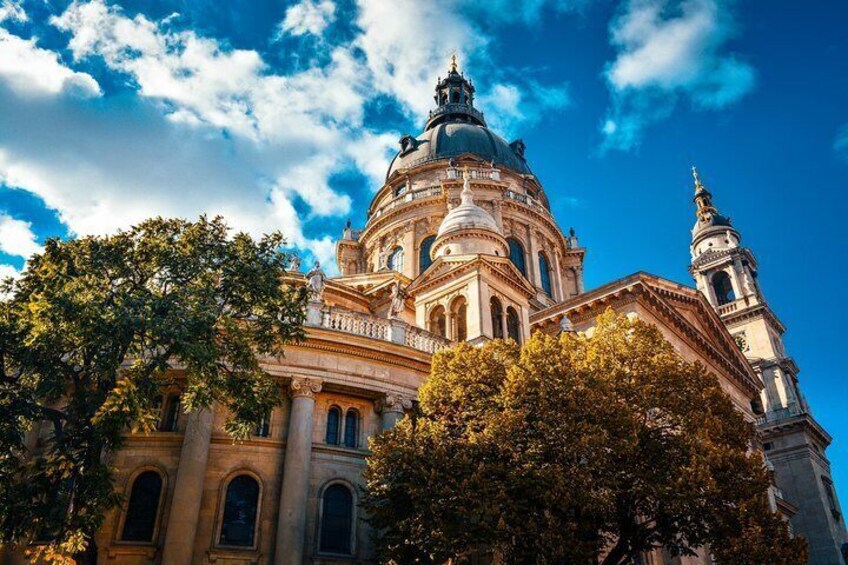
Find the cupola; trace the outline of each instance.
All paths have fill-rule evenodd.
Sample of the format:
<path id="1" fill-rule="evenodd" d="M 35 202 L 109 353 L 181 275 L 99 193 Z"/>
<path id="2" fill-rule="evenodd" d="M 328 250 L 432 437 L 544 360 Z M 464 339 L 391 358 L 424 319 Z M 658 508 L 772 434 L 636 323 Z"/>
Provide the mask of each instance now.
<path id="1" fill-rule="evenodd" d="M 463 173 L 463 188 L 460 195 L 461 203 L 450 211 L 443 220 L 438 230 L 431 252 L 432 257 L 449 255 L 486 254 L 504 256 L 508 256 L 508 245 L 499 226 L 492 215 L 474 202 L 469 173 L 466 169 Z"/>

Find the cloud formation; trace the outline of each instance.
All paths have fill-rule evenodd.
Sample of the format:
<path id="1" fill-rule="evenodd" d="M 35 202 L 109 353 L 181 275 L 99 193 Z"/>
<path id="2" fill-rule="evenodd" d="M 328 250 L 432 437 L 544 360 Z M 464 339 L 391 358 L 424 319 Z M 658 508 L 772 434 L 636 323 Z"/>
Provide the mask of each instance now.
<path id="1" fill-rule="evenodd" d="M 36 237 L 32 230 L 32 226 L 30 222 L 14 218 L 5 213 L 0 210 L 0 251 L 9 255 L 25 258 L 27 258 L 34 253 L 40 252 L 42 248 L 36 241 Z"/>
<path id="2" fill-rule="evenodd" d="M 733 34 L 735 26 L 730 15 L 729 0 L 629 0 L 610 26 L 611 43 L 617 50 L 616 58 L 608 64 L 604 74 L 611 94 L 611 106 L 601 128 L 605 137 L 604 148 L 630 150 L 640 142 L 644 128 L 670 114 L 680 98 L 700 109 L 719 109 L 735 102 L 751 91 L 755 83 L 755 72 L 751 66 L 725 50 L 726 44 Z"/>
<path id="3" fill-rule="evenodd" d="M 288 33 L 294 36 L 302 36 L 308 34 L 320 37 L 324 30 L 335 20 L 336 4 L 330 0 L 304 0 L 289 7 L 286 11 L 284 19 L 279 25 L 279 33 Z"/>
<path id="4" fill-rule="evenodd" d="M 330 179 L 343 174 L 363 175 L 375 190 L 381 184 L 399 132 L 375 129 L 365 121 L 368 106 L 376 101 L 388 100 L 417 122 L 431 106 L 434 77 L 444 72 L 451 50 L 456 49 L 462 61 L 478 61 L 477 77 L 494 68 L 487 53 L 491 35 L 481 28 L 481 8 L 470 3 L 357 0 L 348 36 L 321 38 L 326 54 L 306 67 L 285 71 L 271 65 L 256 49 L 234 48 L 226 38 L 210 37 L 183 26 L 185 20 L 171 15 L 159 21 L 102 0 L 76 0 L 48 21 L 67 40 L 67 48 L 44 48 L 36 38 L 16 34 L 8 24 L 28 21 L 19 1 L 3 0 L 0 9 L 0 100 L 5 119 L 0 121 L 0 183 L 24 189 L 39 198 L 73 234 L 105 234 L 153 215 L 193 217 L 201 213 L 225 215 L 234 226 L 257 234 L 280 228 L 294 245 L 311 252 L 324 263 L 332 264 L 335 230 L 320 218 L 342 218 L 352 210 L 351 196 L 335 188 Z M 545 108 L 564 108 L 569 100 L 565 85 L 543 85 L 528 78 L 517 84 L 495 76 L 494 85 L 479 93 L 488 105 L 486 118 L 505 131 L 537 121 Z M 336 21 L 338 9 L 332 0 L 303 0 L 285 10 L 278 28 L 291 36 L 321 36 Z M 583 1 L 534 3 L 523 12 L 530 21 L 534 10 L 569 8 Z"/>

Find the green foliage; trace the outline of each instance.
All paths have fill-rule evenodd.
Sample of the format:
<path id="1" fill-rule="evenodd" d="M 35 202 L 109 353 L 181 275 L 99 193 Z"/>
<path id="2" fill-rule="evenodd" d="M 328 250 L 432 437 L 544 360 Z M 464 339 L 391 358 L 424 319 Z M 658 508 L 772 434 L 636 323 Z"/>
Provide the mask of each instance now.
<path id="1" fill-rule="evenodd" d="M 231 413 L 226 429 L 236 439 L 244 438 L 281 397 L 275 381 L 260 366 L 260 356 L 282 356 L 284 344 L 301 339 L 306 290 L 282 283 L 288 258 L 280 249 L 285 242 L 279 233 L 256 240 L 243 233 L 232 234 L 222 218 L 193 221 L 156 218 L 109 237 L 88 237 L 70 241 L 48 240 L 42 254 L 31 257 L 23 277 L 7 286 L 12 295 L 0 305 L 0 543 L 50 540 L 43 554 L 56 562 L 91 548 L 91 535 L 101 525 L 105 511 L 117 502 L 107 464 L 108 454 L 120 448 L 125 430 L 151 430 L 156 420 L 154 402 L 161 388 L 178 384 L 186 411 L 218 403 Z M 32 454 L 24 439 L 28 431 L 41 429 L 43 448 Z"/>
<path id="2" fill-rule="evenodd" d="M 435 356 L 430 377 L 420 391 L 420 414 L 372 441 L 364 504 L 378 535 L 377 544 L 381 561 L 399 563 L 440 563 L 488 550 L 505 563 L 629 563 L 641 553 L 663 545 L 674 554 L 692 554 L 696 548 L 709 544 L 718 555 L 728 555 L 727 544 L 759 542 L 760 556 L 779 555 L 778 543 L 787 538 L 785 527 L 766 507 L 754 506 L 768 487 L 760 453 L 749 450 L 755 431 L 701 365 L 684 362 L 655 327 L 609 312 L 600 317 L 591 335 L 564 334 L 556 339 L 537 332 L 520 350 L 512 342 L 491 342 L 478 349 L 463 344 Z M 781 564 L 804 563 L 802 542 L 794 542 Z"/>

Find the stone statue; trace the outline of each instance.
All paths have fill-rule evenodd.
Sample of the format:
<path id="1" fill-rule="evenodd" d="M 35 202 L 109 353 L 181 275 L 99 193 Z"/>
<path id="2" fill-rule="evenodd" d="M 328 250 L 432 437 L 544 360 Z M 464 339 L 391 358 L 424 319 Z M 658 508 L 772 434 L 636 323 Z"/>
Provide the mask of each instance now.
<path id="1" fill-rule="evenodd" d="M 387 267 L 387 257 L 385 248 L 381 248 L 379 253 L 378 264 L 378 270 L 381 270 Z"/>
<path id="2" fill-rule="evenodd" d="M 325 286 L 326 277 L 317 260 L 307 275 L 308 283 L 309 288 L 315 300 L 323 300 L 323 294 Z"/>
<path id="3" fill-rule="evenodd" d="M 406 294 L 401 285 L 401 281 L 397 280 L 392 287 L 391 294 L 391 301 L 389 309 L 389 319 L 399 319 L 400 315 L 405 310 L 405 300 Z"/>
<path id="4" fill-rule="evenodd" d="M 289 269 L 292 272 L 300 272 L 301 260 L 297 255 L 293 256 L 290 262 Z"/>
<path id="5" fill-rule="evenodd" d="M 573 324 L 567 316 L 563 316 L 559 324 L 559 329 L 560 327 L 561 332 L 570 333 L 576 332 L 575 331 Z"/>

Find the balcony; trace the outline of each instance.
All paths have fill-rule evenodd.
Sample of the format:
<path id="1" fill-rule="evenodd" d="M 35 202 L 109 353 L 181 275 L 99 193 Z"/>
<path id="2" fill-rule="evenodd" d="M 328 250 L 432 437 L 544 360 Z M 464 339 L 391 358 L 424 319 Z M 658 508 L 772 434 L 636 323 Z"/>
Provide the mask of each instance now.
<path id="1" fill-rule="evenodd" d="M 452 342 L 445 338 L 399 320 L 380 318 L 334 306 L 323 306 L 319 303 L 310 303 L 307 318 L 307 326 L 320 327 L 345 333 L 363 336 L 371 339 L 399 344 L 427 353 L 432 354 L 442 349 L 452 346 Z"/>

